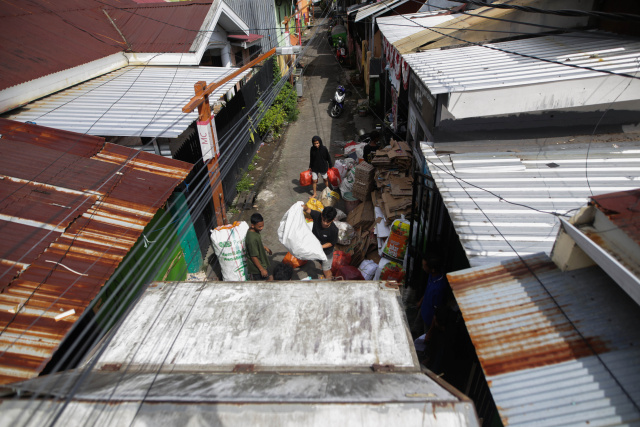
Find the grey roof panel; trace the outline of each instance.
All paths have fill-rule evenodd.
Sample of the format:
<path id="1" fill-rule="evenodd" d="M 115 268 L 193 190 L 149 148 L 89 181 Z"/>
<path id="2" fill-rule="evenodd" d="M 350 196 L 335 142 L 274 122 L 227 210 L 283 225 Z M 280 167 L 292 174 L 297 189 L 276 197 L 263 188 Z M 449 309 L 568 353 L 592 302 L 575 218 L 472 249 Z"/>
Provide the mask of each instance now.
<path id="1" fill-rule="evenodd" d="M 178 137 L 197 117 L 197 111 L 187 114 L 182 113 L 182 107 L 195 95 L 194 84 L 199 81 L 210 83 L 219 81 L 236 70 L 231 68 L 212 67 L 129 66 L 33 102 L 9 114 L 7 118 L 23 122 L 32 121 L 44 126 L 91 135 L 107 136 Z M 247 70 L 218 89 L 210 97 L 211 101 L 218 99 L 228 91 L 251 70 Z"/>
<path id="2" fill-rule="evenodd" d="M 525 151 L 527 147 L 518 147 L 521 151 L 507 154 L 499 152 L 491 153 L 438 154 L 427 144 L 422 142 L 422 150 L 429 169 L 441 194 L 471 265 L 476 266 L 515 256 L 517 254 L 550 253 L 560 224 L 555 215 L 570 215 L 587 203 L 592 195 L 635 189 L 640 186 L 640 152 L 635 145 L 627 149 L 622 144 L 617 147 L 605 148 L 593 147 L 588 151 L 583 148 L 573 150 L 568 144 L 565 150 L 541 151 Z M 444 150 L 449 144 L 439 144 Z"/>

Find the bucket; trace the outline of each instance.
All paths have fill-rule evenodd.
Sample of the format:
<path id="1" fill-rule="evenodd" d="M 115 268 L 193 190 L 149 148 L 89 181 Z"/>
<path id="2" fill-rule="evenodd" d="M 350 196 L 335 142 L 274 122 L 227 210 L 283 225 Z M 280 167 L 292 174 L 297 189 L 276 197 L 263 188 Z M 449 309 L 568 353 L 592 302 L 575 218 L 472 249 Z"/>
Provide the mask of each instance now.
<path id="1" fill-rule="evenodd" d="M 342 195 L 343 201 L 344 199 L 346 212 L 348 214 L 354 209 L 361 203 L 361 201 L 354 197 L 352 193 L 353 192 L 346 192 Z"/>

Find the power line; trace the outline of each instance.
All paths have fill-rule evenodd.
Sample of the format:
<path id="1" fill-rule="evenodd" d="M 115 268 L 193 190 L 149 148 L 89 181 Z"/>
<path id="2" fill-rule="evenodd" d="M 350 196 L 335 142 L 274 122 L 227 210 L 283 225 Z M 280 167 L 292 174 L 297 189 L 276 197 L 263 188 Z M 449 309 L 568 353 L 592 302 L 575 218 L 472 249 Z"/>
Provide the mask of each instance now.
<path id="1" fill-rule="evenodd" d="M 434 32 L 440 35 L 468 44 L 485 48 L 526 58 L 568 67 L 578 69 L 591 71 L 606 74 L 636 79 L 640 79 L 640 77 L 625 73 L 617 73 L 612 71 L 593 68 L 544 58 L 536 56 L 513 51 L 511 51 L 487 44 L 476 42 L 468 41 L 458 37 L 435 30 L 434 27 L 427 27 L 419 23 L 414 23 L 423 28 Z M 401 15 L 396 11 L 385 4 L 386 8 L 402 18 L 412 22 L 410 18 L 405 15 Z"/>
<path id="2" fill-rule="evenodd" d="M 558 9 L 554 10 L 544 9 L 534 7 L 509 4 L 493 3 L 489 3 L 479 0 L 451 0 L 458 3 L 472 4 L 490 8 L 506 9 L 517 10 L 525 12 L 541 14 L 548 14 L 573 17 L 594 17 L 600 19 L 638 23 L 640 23 L 640 15 L 625 13 L 612 13 L 596 11 L 588 11 L 565 9 Z"/>

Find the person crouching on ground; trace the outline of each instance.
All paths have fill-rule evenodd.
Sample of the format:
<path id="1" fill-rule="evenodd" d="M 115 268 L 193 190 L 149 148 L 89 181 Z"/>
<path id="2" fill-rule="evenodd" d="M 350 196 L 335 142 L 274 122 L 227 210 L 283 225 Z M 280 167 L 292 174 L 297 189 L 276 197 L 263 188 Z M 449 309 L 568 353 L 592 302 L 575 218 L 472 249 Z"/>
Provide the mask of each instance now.
<path id="1" fill-rule="evenodd" d="M 326 261 L 322 262 L 322 268 L 325 278 L 330 279 L 332 278 L 331 268 L 333 260 L 333 254 L 334 248 L 338 240 L 338 229 L 333 222 L 337 214 L 336 208 L 329 206 L 324 208 L 322 213 L 310 209 L 308 206 L 304 205 L 303 209 L 306 214 L 310 215 L 313 220 L 312 232 L 321 244 L 327 259 Z"/>
<path id="2" fill-rule="evenodd" d="M 271 255 L 273 251 L 263 245 L 260 234 L 264 227 L 264 221 L 262 215 L 258 213 L 254 213 L 250 219 L 251 224 L 245 238 L 245 248 L 247 256 L 249 259 L 247 263 L 247 270 L 250 280 L 258 281 L 263 280 L 273 280 L 273 276 L 269 274 L 270 261 L 267 254 Z"/>
<path id="3" fill-rule="evenodd" d="M 319 175 L 322 177 L 326 187 L 328 178 L 327 172 L 329 168 L 333 167 L 332 161 L 328 149 L 324 146 L 320 137 L 318 136 L 312 136 L 312 146 L 310 150 L 310 156 L 309 169 L 312 173 L 312 183 L 313 193 L 312 197 L 317 198 L 317 184 Z"/>

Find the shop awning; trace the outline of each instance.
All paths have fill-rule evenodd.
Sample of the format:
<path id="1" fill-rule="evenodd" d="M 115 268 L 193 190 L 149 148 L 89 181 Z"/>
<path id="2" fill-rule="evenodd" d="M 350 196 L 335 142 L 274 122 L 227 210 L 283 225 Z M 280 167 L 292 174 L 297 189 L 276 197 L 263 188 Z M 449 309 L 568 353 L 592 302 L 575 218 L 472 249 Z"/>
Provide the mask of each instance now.
<path id="1" fill-rule="evenodd" d="M 129 66 L 33 102 L 6 117 L 23 122 L 29 121 L 45 126 L 84 134 L 106 136 L 177 137 L 197 118 L 197 112 L 185 115 L 181 109 L 194 95 L 194 84 L 199 81 L 204 81 L 208 84 L 222 79 L 236 70 L 235 68 L 209 67 L 148 66 Z M 211 102 L 218 99 L 227 92 L 251 70 L 249 69 L 216 90 L 210 97 Z"/>

